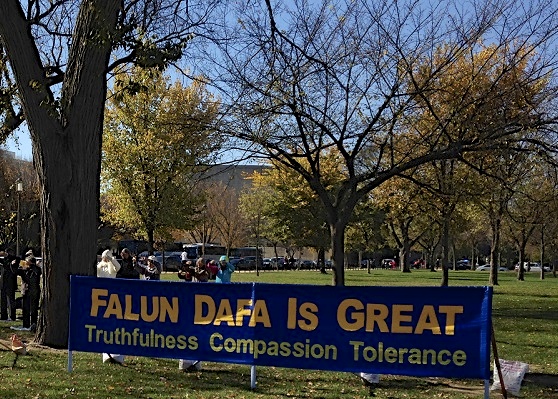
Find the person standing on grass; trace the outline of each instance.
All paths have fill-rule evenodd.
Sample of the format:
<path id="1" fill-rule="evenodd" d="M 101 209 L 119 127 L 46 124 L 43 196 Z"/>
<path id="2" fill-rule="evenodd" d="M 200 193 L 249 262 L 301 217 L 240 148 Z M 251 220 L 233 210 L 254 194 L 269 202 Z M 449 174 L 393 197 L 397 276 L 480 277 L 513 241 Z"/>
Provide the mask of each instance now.
<path id="1" fill-rule="evenodd" d="M 11 249 L 8 248 L 4 251 L 0 251 L 0 255 L 3 259 L 0 260 L 0 320 L 5 321 L 16 321 L 16 309 L 17 269 L 20 262 L 20 259 L 14 255 Z"/>
<path id="2" fill-rule="evenodd" d="M 224 255 L 219 258 L 219 267 L 216 273 L 215 283 L 231 283 L 231 274 L 235 271 L 235 267 L 232 264 L 228 262 L 228 257 Z"/>
<path id="3" fill-rule="evenodd" d="M 35 331 L 37 323 L 41 289 L 40 288 L 40 280 L 42 272 L 41 268 L 37 265 L 35 257 L 31 255 L 26 258 L 24 264 L 18 268 L 18 273 L 22 280 L 21 286 L 22 300 L 22 306 L 23 328 L 31 331 Z"/>
<path id="4" fill-rule="evenodd" d="M 182 261 L 181 268 L 178 272 L 177 274 L 178 278 L 185 281 L 186 282 L 192 282 L 194 278 L 195 270 L 193 265 L 191 261 L 189 260 L 185 260 L 187 261 Z"/>
<path id="5" fill-rule="evenodd" d="M 215 280 L 217 272 L 218 272 L 219 268 L 216 261 L 213 258 L 206 263 L 206 268 L 208 271 L 210 276 L 209 277 L 210 280 Z"/>
<path id="6" fill-rule="evenodd" d="M 371 396 L 375 396 L 375 389 L 380 379 L 380 374 L 375 374 L 361 372 L 357 374 L 362 380 L 364 384 L 369 390 L 369 395 Z"/>
<path id="7" fill-rule="evenodd" d="M 139 279 L 140 275 L 138 271 L 135 269 L 136 259 L 132 255 L 128 248 L 124 248 L 121 252 L 121 256 L 122 258 L 121 263 L 121 267 L 116 276 L 118 278 L 135 279 Z"/>
<path id="8" fill-rule="evenodd" d="M 119 263 L 111 256 L 111 251 L 107 249 L 103 252 L 101 256 L 101 261 L 97 265 L 97 277 L 102 278 L 116 278 L 117 274 L 121 267 Z M 103 363 L 108 362 L 113 362 L 122 364 L 124 361 L 124 355 L 113 354 L 103 353 Z"/>
<path id="9" fill-rule="evenodd" d="M 183 244 L 183 252 L 181 254 L 181 261 L 183 264 L 190 259 L 188 257 L 188 252 L 187 250 L 188 246 L 187 244 Z"/>
<path id="10" fill-rule="evenodd" d="M 216 274 L 215 283 L 230 283 L 231 279 L 231 276 L 235 269 L 233 265 L 229 263 L 227 257 L 223 255 L 219 260 L 219 265 L 217 270 L 212 270 L 208 263 L 208 267 L 203 269 L 198 269 L 198 265 L 202 265 L 199 268 L 203 267 L 204 260 L 200 257 L 196 263 L 196 270 L 200 270 L 201 273 L 195 273 L 197 279 L 204 282 L 208 281 L 209 277 L 208 271 Z M 179 369 L 187 371 L 198 371 L 202 368 L 200 360 L 191 360 L 181 359 L 179 363 Z"/>
<path id="11" fill-rule="evenodd" d="M 200 257 L 196 262 L 194 270 L 194 281 L 201 282 L 208 282 L 210 278 L 211 273 L 207 266 L 207 265 L 204 259 Z"/>
<path id="12" fill-rule="evenodd" d="M 187 260 L 185 268 L 187 271 L 183 270 L 178 272 L 178 277 L 186 282 L 190 281 L 197 282 L 207 282 L 209 279 L 209 273 L 206 266 L 204 258 L 199 258 L 196 262 L 195 268 L 191 261 Z M 200 371 L 202 368 L 202 364 L 200 360 L 180 359 L 179 362 L 179 370 L 186 371 Z"/>
<path id="13" fill-rule="evenodd" d="M 139 263 L 136 266 L 136 270 L 143 276 L 145 280 L 160 280 L 161 268 L 160 263 L 157 261 L 155 256 L 152 255 L 147 258 L 147 265 Z"/>

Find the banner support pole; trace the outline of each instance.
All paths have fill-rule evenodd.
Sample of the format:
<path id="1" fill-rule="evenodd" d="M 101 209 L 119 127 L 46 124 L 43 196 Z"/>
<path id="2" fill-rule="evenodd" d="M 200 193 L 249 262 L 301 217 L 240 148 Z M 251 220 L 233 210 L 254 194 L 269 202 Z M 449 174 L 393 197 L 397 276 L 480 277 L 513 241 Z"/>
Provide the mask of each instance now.
<path id="1" fill-rule="evenodd" d="M 494 359 L 500 382 L 501 389 L 504 399 L 507 399 L 507 392 L 505 386 L 504 379 L 502 373 L 499 356 L 498 355 L 495 336 L 494 331 L 493 323 L 491 321 L 491 337 L 492 347 Z"/>
<path id="2" fill-rule="evenodd" d="M 256 366 L 251 364 L 250 368 L 251 380 L 251 389 L 255 389 L 257 384 L 256 379 Z M 251 311 L 253 311 L 253 309 L 256 299 L 256 282 L 252 283 L 251 304 Z M 257 263 L 257 258 L 256 261 Z"/>
<path id="3" fill-rule="evenodd" d="M 69 350 L 68 351 L 68 361 L 67 370 L 68 372 L 72 372 L 73 370 L 73 351 Z"/>
<path id="4" fill-rule="evenodd" d="M 251 389 L 255 389 L 257 384 L 256 379 L 256 366 L 252 365 L 251 366 L 251 370 L 250 368 L 251 374 Z"/>

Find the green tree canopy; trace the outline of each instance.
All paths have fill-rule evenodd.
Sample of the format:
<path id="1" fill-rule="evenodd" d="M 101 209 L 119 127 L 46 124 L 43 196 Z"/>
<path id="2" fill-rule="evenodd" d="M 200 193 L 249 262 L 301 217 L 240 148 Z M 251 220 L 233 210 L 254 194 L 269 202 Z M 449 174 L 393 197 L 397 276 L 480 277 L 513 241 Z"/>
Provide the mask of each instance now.
<path id="1" fill-rule="evenodd" d="M 211 155 L 221 144 L 213 125 L 219 106 L 218 101 L 207 91 L 202 83 L 196 82 L 185 88 L 179 83 L 169 84 L 169 80 L 160 71 L 136 69 L 130 74 L 122 75 L 109 95 L 103 140 L 102 175 L 103 201 L 102 211 L 104 220 L 112 224 L 124 227 L 147 239 L 153 245 L 155 238 L 169 238 L 171 229 L 187 229 L 199 197 L 194 196 L 192 189 L 197 170 L 196 166 L 208 161 Z M 124 88 L 137 87 L 134 93 Z"/>

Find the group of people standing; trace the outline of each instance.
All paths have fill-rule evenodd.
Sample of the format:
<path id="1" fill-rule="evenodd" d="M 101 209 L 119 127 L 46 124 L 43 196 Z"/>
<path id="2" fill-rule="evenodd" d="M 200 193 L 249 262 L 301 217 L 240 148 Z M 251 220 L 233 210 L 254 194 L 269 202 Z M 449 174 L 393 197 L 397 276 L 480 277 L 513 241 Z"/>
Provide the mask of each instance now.
<path id="1" fill-rule="evenodd" d="M 183 252 L 181 260 L 181 268 L 178 272 L 178 278 L 187 282 L 207 282 L 211 279 L 215 278 L 215 283 L 230 283 L 232 274 L 236 268 L 229 262 L 226 256 L 221 256 L 218 263 L 214 260 L 206 260 L 201 257 L 197 259 L 194 266 L 192 261 L 188 259 L 187 254 Z M 180 359 L 179 364 L 179 369 L 186 371 L 198 371 L 202 369 L 202 364 L 200 360 Z"/>
<path id="2" fill-rule="evenodd" d="M 161 266 L 154 256 L 150 256 L 145 259 L 142 258 L 138 261 L 126 247 L 121 252 L 121 259 L 120 263 L 112 258 L 111 250 L 106 249 L 101 256 L 101 260 L 97 266 L 97 277 L 103 277 L 122 278 L 131 279 L 160 280 Z"/>
<path id="3" fill-rule="evenodd" d="M 101 254 L 101 259 L 97 265 L 97 277 L 112 278 L 141 279 L 140 277 L 146 280 L 160 280 L 161 266 L 154 256 L 149 256 L 143 263 L 143 259 L 137 260 L 126 247 L 121 252 L 121 259 L 120 263 L 112 257 L 111 251 L 107 249 Z M 184 255 L 182 258 L 181 268 L 178 272 L 178 278 L 186 282 L 207 282 L 211 279 L 215 278 L 215 283 L 229 283 L 231 280 L 231 276 L 235 269 L 226 256 L 221 256 L 218 262 L 214 260 L 207 261 L 202 258 L 197 259 L 195 264 Z M 201 370 L 201 362 L 198 360 L 189 360 L 181 359 L 179 363 L 179 369 L 188 371 Z M 103 362 L 109 361 L 114 362 L 123 363 L 125 359 L 123 355 L 103 353 Z"/>
<path id="4" fill-rule="evenodd" d="M 196 260 L 195 264 L 190 260 L 186 259 L 182 259 L 182 263 L 181 268 L 178 272 L 178 278 L 187 282 L 206 282 L 215 279 L 215 283 L 227 283 L 231 281 L 231 276 L 235 269 L 233 265 L 229 263 L 226 256 L 221 256 L 218 263 L 214 260 L 206 260 L 200 257 Z"/>
<path id="5" fill-rule="evenodd" d="M 100 260 L 97 265 L 97 277 L 110 278 L 141 279 L 140 277 L 146 280 L 160 280 L 161 266 L 154 256 L 150 256 L 145 259 L 138 261 L 126 247 L 121 252 L 122 259 L 120 263 L 112 257 L 112 252 L 108 249 L 103 252 Z M 124 363 L 124 355 L 103 353 L 103 362 L 112 361 L 110 362 Z"/>
<path id="6" fill-rule="evenodd" d="M 8 247 L 4 251 L 0 251 L 0 320 L 5 321 L 16 321 L 16 311 L 19 306 L 22 310 L 22 327 L 11 326 L 13 329 L 34 331 L 37 324 L 40 304 L 41 284 L 41 278 L 42 270 L 35 257 L 32 250 L 29 250 L 22 256 L 14 254 Z M 18 287 L 18 275 L 21 280 L 19 287 L 21 296 L 16 299 L 16 294 Z"/>

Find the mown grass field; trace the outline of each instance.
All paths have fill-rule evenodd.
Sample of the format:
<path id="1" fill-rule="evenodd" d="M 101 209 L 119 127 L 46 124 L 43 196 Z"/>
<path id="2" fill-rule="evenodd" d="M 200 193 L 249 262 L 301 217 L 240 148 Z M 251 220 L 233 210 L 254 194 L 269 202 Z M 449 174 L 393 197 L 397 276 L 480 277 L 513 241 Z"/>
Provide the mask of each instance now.
<path id="1" fill-rule="evenodd" d="M 124 366 L 102 363 L 100 354 L 75 352 L 73 360 L 73 372 L 67 372 L 67 351 L 45 348 L 29 343 L 29 355 L 18 358 L 16 366 L 11 368 L 15 356 L 12 352 L 0 346 L 0 398 L 202 398 L 243 398 L 248 399 L 263 398 L 368 398 L 370 393 L 357 376 L 347 373 L 264 367 L 257 367 L 257 389 L 250 389 L 250 367 L 241 365 L 204 362 L 202 372 L 185 373 L 178 370 L 178 360 L 128 356 Z M 499 285 L 494 288 L 493 319 L 499 355 L 502 359 L 522 361 L 529 364 L 531 370 L 525 377 L 521 392 L 522 397 L 528 399 L 558 399 L 558 279 L 548 275 L 543 281 L 535 273 L 528 273 L 525 282 L 517 281 L 513 272 L 499 274 Z M 384 375 L 375 391 L 375 397 L 384 399 L 409 398 L 483 398 L 483 381 L 434 378 L 418 378 Z M 351 270 L 346 272 L 346 285 L 392 286 L 410 286 L 421 285 L 438 287 L 441 273 L 418 270 L 408 274 L 388 270 Z M 234 273 L 232 281 L 327 285 L 331 283 L 331 272 L 326 275 L 311 271 L 267 272 L 251 272 Z M 488 272 L 450 271 L 450 285 L 487 285 Z M 9 326 L 22 324 L 18 322 L 0 323 L 0 339 L 6 344 L 13 331 Z M 31 333 L 17 333 L 29 342 L 33 339 Z M 164 279 L 179 281 L 175 274 L 164 274 Z M 499 392 L 491 392 L 491 398 L 503 397 Z"/>

